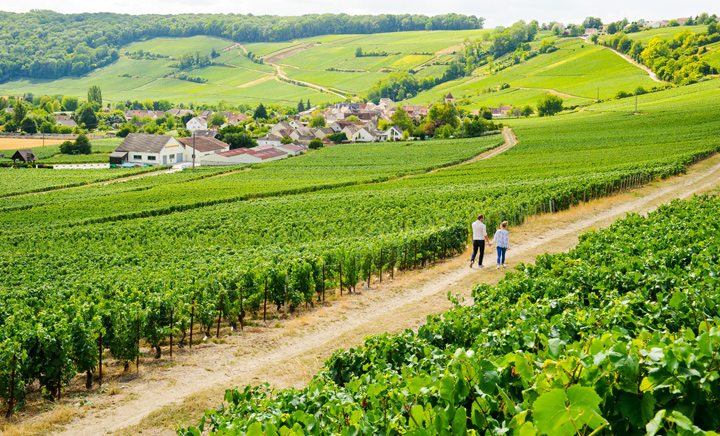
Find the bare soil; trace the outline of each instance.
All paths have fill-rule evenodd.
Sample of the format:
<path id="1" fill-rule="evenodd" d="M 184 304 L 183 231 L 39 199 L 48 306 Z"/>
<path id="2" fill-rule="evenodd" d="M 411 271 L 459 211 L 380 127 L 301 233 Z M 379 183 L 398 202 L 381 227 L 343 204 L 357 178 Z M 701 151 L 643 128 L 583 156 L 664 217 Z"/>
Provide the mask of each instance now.
<path id="1" fill-rule="evenodd" d="M 43 146 L 43 142 L 42 138 L 38 139 L 34 138 L 30 139 L 18 138 L 0 138 L 0 150 L 9 150 L 24 149 Z M 57 140 L 45 139 L 44 145 L 52 145 L 61 144 L 65 140 Z"/>
<path id="2" fill-rule="evenodd" d="M 326 305 L 265 324 L 260 320 L 240 334 L 223 329 L 220 341 L 207 339 L 191 349 L 176 350 L 171 360 L 164 346 L 162 359 L 153 360 L 149 349 L 140 366 L 139 377 L 135 378 L 134 368 L 125 374 L 116 362 L 108 368 L 112 381 L 100 391 L 85 393 L 79 377 L 60 404 L 42 403 L 32 404 L 32 411 L 20 415 L 21 424 L 8 426 L 3 436 L 24 434 L 89 435 L 116 434 L 173 435 L 178 424 L 195 424 L 206 408 L 215 407 L 221 402 L 224 389 L 266 382 L 277 387 L 300 387 L 306 384 L 335 349 L 356 347 L 367 335 L 418 328 L 428 315 L 441 313 L 449 307 L 448 292 L 462 296 L 469 302 L 471 288 L 478 282 L 495 284 L 504 276 L 505 269 L 495 269 L 494 250 L 487 249 L 484 269 L 470 268 L 468 253 L 421 270 L 401 273 L 391 281 L 385 276 L 381 285 L 375 277 L 369 289 L 358 285 L 359 294 L 328 297 Z M 715 156 L 690 168 L 686 174 L 583 204 L 562 212 L 532 217 L 529 224 L 510 229 L 511 244 L 507 254 L 507 265 L 511 268 L 521 262 L 532 263 L 538 254 L 564 252 L 575 246 L 581 233 L 606 226 L 629 213 L 646 213 L 675 198 L 683 198 L 712 189 L 720 189 L 720 156 Z"/>

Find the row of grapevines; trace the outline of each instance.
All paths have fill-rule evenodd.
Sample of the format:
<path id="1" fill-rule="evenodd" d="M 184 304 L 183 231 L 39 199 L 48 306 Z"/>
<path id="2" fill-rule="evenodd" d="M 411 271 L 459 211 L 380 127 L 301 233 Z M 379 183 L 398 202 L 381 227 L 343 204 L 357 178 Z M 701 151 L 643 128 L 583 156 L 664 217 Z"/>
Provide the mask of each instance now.
<path id="1" fill-rule="evenodd" d="M 717 435 L 720 428 L 720 294 L 717 287 L 720 268 L 720 198 L 705 196 L 666 205 L 647 217 L 632 215 L 605 230 L 584 235 L 576 248 L 569 253 L 539 256 L 536 265 L 522 265 L 496 286 L 478 285 L 473 290 L 474 303 L 468 307 L 459 303 L 441 316 L 434 316 L 416 333 L 409 331 L 372 337 L 356 349 L 336 352 L 305 389 L 275 390 L 265 386 L 227 390 L 223 406 L 206 412 L 199 425 L 178 430 L 180 436 L 198 435 L 207 428 L 215 435 L 350 435 L 365 434 L 456 435 L 479 434 L 536 435 L 615 434 L 640 435 Z"/>
<path id="2" fill-rule="evenodd" d="M 0 293 L 0 354 L 9 358 L 0 360 L 0 396 L 9 403 L 8 414 L 25 399 L 27 388 L 37 380 L 50 397 L 59 398 L 63 388 L 76 374 L 86 374 L 88 389 L 106 349 L 115 359 L 128 363 L 140 355 L 140 342 L 144 341 L 156 350 L 156 357 L 160 357 L 160 344 L 173 336 L 182 344 L 194 328 L 210 337 L 213 325 L 225 319 L 242 328 L 247 312 L 265 312 L 268 304 L 291 309 L 323 299 L 326 287 L 338 287 L 351 292 L 359 281 L 381 276 L 385 272 L 411 268 L 462 252 L 465 248 L 467 233 L 464 225 L 409 232 L 381 241 L 360 241 L 317 253 L 309 250 L 280 249 L 268 257 L 253 256 L 249 261 L 242 258 L 208 267 L 211 273 L 205 277 L 171 276 L 166 275 L 144 282 L 142 287 L 132 282 L 91 282 L 76 276 L 72 287 L 62 289 L 24 288 L 12 293 Z"/>

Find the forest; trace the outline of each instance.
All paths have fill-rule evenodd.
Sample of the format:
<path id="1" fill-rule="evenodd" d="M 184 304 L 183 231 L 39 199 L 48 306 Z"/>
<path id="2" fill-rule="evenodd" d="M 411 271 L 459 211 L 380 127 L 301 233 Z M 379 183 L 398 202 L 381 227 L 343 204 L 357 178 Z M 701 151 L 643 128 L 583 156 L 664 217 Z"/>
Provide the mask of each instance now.
<path id="1" fill-rule="evenodd" d="M 113 62 L 119 57 L 118 49 L 131 42 L 156 37 L 186 37 L 202 35 L 226 38 L 239 42 L 275 42 L 328 34 L 363 34 L 425 30 L 461 30 L 482 28 L 484 19 L 473 16 L 450 14 L 429 17 L 422 15 L 362 15 L 328 14 L 291 17 L 223 14 L 145 15 L 131 15 L 107 13 L 62 14 L 45 10 L 34 10 L 27 13 L 0 12 L 0 82 L 21 78 L 51 79 L 69 75 L 79 76 Z"/>

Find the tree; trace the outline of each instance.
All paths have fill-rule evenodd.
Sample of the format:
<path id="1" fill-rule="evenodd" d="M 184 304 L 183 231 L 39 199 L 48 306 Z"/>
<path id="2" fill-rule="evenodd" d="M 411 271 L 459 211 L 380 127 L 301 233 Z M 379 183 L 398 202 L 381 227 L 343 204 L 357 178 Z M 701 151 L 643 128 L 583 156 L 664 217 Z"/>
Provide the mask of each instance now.
<path id="1" fill-rule="evenodd" d="M 720 28 L 717 23 L 713 22 L 708 25 L 708 35 L 712 35 L 720 32 Z"/>
<path id="2" fill-rule="evenodd" d="M 257 142 L 253 139 L 249 133 L 242 131 L 244 132 L 232 133 L 223 135 L 223 142 L 224 142 L 230 145 L 230 149 L 245 148 L 251 148 L 257 146 Z"/>
<path id="3" fill-rule="evenodd" d="M 47 121 L 44 121 L 39 128 L 41 133 L 52 133 L 53 129 L 53 125 L 51 122 Z"/>
<path id="4" fill-rule="evenodd" d="M 129 133 L 136 133 L 138 129 L 136 125 L 128 123 L 125 123 L 121 125 L 119 130 L 116 134 L 116 136 L 122 138 L 126 137 Z"/>
<path id="5" fill-rule="evenodd" d="M 267 120 L 268 118 L 267 110 L 266 109 L 262 103 L 261 102 L 257 108 L 256 108 L 254 112 L 253 117 L 255 120 Z"/>
<path id="6" fill-rule="evenodd" d="M 102 95 L 100 87 L 96 85 L 94 85 L 89 88 L 88 93 L 88 102 L 93 103 L 97 103 L 102 106 Z"/>
<path id="7" fill-rule="evenodd" d="M 552 40 L 544 39 L 541 44 L 539 48 L 539 52 L 542 53 L 548 53 L 557 50 L 557 48 L 554 44 Z"/>
<path id="8" fill-rule="evenodd" d="M 398 106 L 396 110 L 390 118 L 392 123 L 400 128 L 404 131 L 413 128 L 413 124 L 412 120 L 402 106 Z"/>
<path id="9" fill-rule="evenodd" d="M 32 118 L 28 117 L 26 117 L 21 121 L 20 126 L 21 131 L 32 134 L 37 133 L 38 128 L 37 125 L 36 121 Z"/>
<path id="10" fill-rule="evenodd" d="M 89 104 L 84 104 L 75 114 L 75 120 L 78 125 L 83 125 L 90 130 L 94 130 L 97 126 L 98 122 L 97 117 L 95 113 L 92 108 Z"/>
<path id="11" fill-rule="evenodd" d="M 3 131 L 5 132 L 12 133 L 16 132 L 18 128 L 18 124 L 14 122 L 15 121 L 11 119 L 7 121 L 3 127 Z"/>
<path id="12" fill-rule="evenodd" d="M 76 97 L 71 96 L 67 96 L 62 99 L 62 107 L 67 111 L 72 111 L 74 112 L 78 107 L 78 98 Z"/>
<path id="13" fill-rule="evenodd" d="M 60 152 L 63 154 L 91 154 L 91 144 L 87 137 L 83 134 L 80 134 L 76 139 L 74 143 L 70 141 L 63 142 L 60 146 Z"/>
<path id="14" fill-rule="evenodd" d="M 670 27 L 679 27 L 680 25 L 677 19 L 671 19 L 668 25 Z"/>
<path id="15" fill-rule="evenodd" d="M 358 122 L 359 120 L 359 118 L 357 116 L 353 115 L 349 117 L 346 120 L 350 122 Z"/>
<path id="16" fill-rule="evenodd" d="M 363 51 L 361 47 L 357 47 L 355 53 L 355 57 L 362 57 L 363 55 Z"/>
<path id="17" fill-rule="evenodd" d="M 563 100 L 559 97 L 555 95 L 547 95 L 542 99 L 538 101 L 537 108 L 539 116 L 551 116 L 563 110 Z"/>
<path id="18" fill-rule="evenodd" d="M 618 32 L 618 27 L 616 23 L 615 22 L 608 24 L 608 28 L 607 30 L 608 34 L 614 34 Z"/>
<path id="19" fill-rule="evenodd" d="M 440 121 L 450 125 L 454 128 L 459 125 L 459 121 L 458 112 L 455 106 L 450 102 L 442 104 L 436 104 L 431 107 L 428 113 L 428 119 L 435 121 Z"/>
<path id="20" fill-rule="evenodd" d="M 27 110 L 22 102 L 18 100 L 13 107 L 13 120 L 16 126 L 21 124 L 26 115 Z"/>
<path id="21" fill-rule="evenodd" d="M 335 143 L 340 143 L 347 140 L 347 138 L 346 133 L 342 132 L 338 132 L 340 133 L 336 133 L 325 136 Z"/>
<path id="22" fill-rule="evenodd" d="M 305 109 L 304 104 L 302 100 L 300 100 L 297 107 L 298 113 L 305 111 Z"/>
<path id="23" fill-rule="evenodd" d="M 308 146 L 311 149 L 316 150 L 314 149 L 319 149 L 323 147 L 323 145 L 322 141 L 318 138 L 313 138 L 315 139 L 311 140 Z"/>
<path id="24" fill-rule="evenodd" d="M 599 39 L 599 36 L 597 34 L 593 34 L 592 36 L 591 34 L 590 40 L 593 44 L 597 44 Z"/>
<path id="25" fill-rule="evenodd" d="M 463 136 L 467 138 L 476 137 L 480 136 L 487 130 L 487 126 L 484 119 L 477 117 L 471 120 L 470 119 L 466 120 L 463 124 L 464 131 Z"/>
<path id="26" fill-rule="evenodd" d="M 526 117 L 526 118 L 532 115 L 534 111 L 533 110 L 531 106 L 527 105 L 522 109 L 522 116 Z"/>
<path id="27" fill-rule="evenodd" d="M 313 108 L 312 107 L 310 100 L 308 99 L 305 107 L 307 109 L 305 110 L 309 110 Z"/>
<path id="28" fill-rule="evenodd" d="M 281 140 L 281 144 L 288 144 L 293 143 L 293 139 L 291 138 L 287 135 L 285 135 Z"/>
<path id="29" fill-rule="evenodd" d="M 220 126 L 226 122 L 226 121 L 225 117 L 220 112 L 212 114 L 212 115 L 210 119 L 210 125 L 213 126 Z"/>
<path id="30" fill-rule="evenodd" d="M 588 17 L 582 23 L 583 27 L 588 28 L 593 28 L 598 29 L 602 28 L 603 24 L 601 19 L 598 17 Z"/>
<path id="31" fill-rule="evenodd" d="M 312 128 L 323 128 L 326 126 L 326 122 L 325 118 L 321 115 L 314 117 L 310 122 L 309 126 Z"/>

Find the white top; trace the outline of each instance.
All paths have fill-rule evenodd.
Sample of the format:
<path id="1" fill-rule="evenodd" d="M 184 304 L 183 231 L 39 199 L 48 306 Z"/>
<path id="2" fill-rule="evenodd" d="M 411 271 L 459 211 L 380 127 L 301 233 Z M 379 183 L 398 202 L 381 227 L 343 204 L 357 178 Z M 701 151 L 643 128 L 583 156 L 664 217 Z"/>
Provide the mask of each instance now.
<path id="1" fill-rule="evenodd" d="M 477 220 L 472 224 L 473 234 L 473 240 L 484 240 L 487 236 L 486 230 L 486 226 L 482 221 L 478 220 Z"/>
<path id="2" fill-rule="evenodd" d="M 496 242 L 496 247 L 505 248 L 509 248 L 509 233 L 507 230 L 499 229 L 496 232 L 492 242 L 494 245 Z"/>

